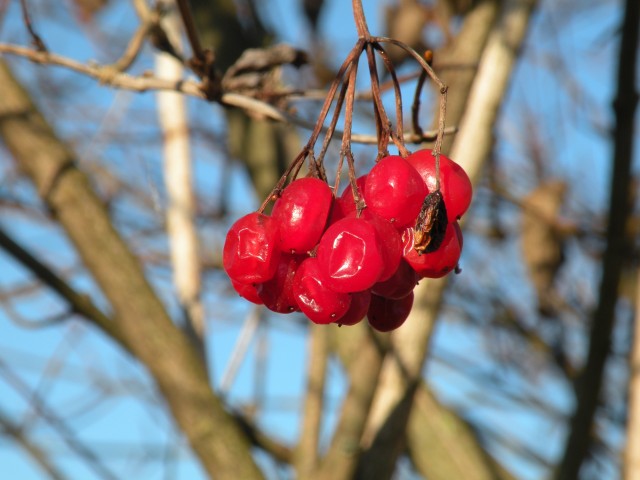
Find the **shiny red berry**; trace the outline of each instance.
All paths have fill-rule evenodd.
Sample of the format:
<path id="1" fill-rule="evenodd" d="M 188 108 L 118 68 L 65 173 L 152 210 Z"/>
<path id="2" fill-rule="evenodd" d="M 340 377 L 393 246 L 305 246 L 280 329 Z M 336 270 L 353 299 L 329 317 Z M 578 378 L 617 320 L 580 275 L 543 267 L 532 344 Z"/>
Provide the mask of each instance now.
<path id="1" fill-rule="evenodd" d="M 374 226 L 365 220 L 360 218 L 347 217 L 338 221 L 329 227 L 323 235 L 318 246 L 317 256 L 324 279 L 329 287 L 335 291 L 348 293 L 366 290 L 378 281 L 384 269 L 384 258 L 382 252 L 382 246 Z"/>
<path id="2" fill-rule="evenodd" d="M 361 292 L 357 292 L 350 294 L 351 298 L 351 302 L 349 310 L 340 318 L 334 321 L 335 324 L 352 326 L 363 320 L 368 311 L 372 295 L 370 290 L 366 290 Z"/>
<path id="3" fill-rule="evenodd" d="M 462 235 L 458 222 L 448 223 L 443 241 L 439 248 L 433 252 L 420 254 L 413 247 L 413 230 L 408 227 L 403 234 L 404 253 L 403 257 L 407 261 L 420 277 L 439 278 L 444 276 L 456 268 L 461 254 L 462 244 Z"/>
<path id="4" fill-rule="evenodd" d="M 462 167 L 444 155 L 440 155 L 440 188 L 447 211 L 448 221 L 451 222 L 462 217 L 470 205 L 472 197 L 472 185 L 468 176 Z M 436 179 L 435 158 L 431 150 L 418 150 L 406 159 L 418 172 L 425 182 L 429 192 L 433 192 L 436 188 Z"/>
<path id="5" fill-rule="evenodd" d="M 391 277 L 397 269 L 401 259 L 403 251 L 401 234 L 397 231 L 391 223 L 373 212 L 369 208 L 365 208 L 362 212 L 361 217 L 371 223 L 375 228 L 382 246 L 382 254 L 384 261 L 384 268 L 378 281 L 384 281 Z M 355 216 L 354 212 L 349 216 Z"/>
<path id="6" fill-rule="evenodd" d="M 384 281 L 376 283 L 372 288 L 372 293 L 386 298 L 395 299 L 400 299 L 405 297 L 411 293 L 417 284 L 420 278 L 412 267 L 403 259 L 394 273 L 390 278 Z"/>
<path id="7" fill-rule="evenodd" d="M 300 311 L 293 292 L 294 278 L 299 265 L 307 257 L 303 255 L 296 255 L 283 253 L 273 278 L 256 286 L 257 294 L 266 307 L 275 312 L 285 314 Z"/>
<path id="8" fill-rule="evenodd" d="M 290 183 L 283 191 L 281 196 L 274 204 L 272 216 L 279 224 L 279 246 L 282 251 L 289 253 L 304 253 L 313 249 L 318 242 L 325 228 L 333 200 L 333 195 L 329 186 L 324 182 L 316 178 L 301 178 Z"/>
<path id="9" fill-rule="evenodd" d="M 341 205 L 343 217 L 348 215 L 348 214 L 356 211 L 356 207 L 354 198 L 353 193 L 353 189 L 349 183 L 346 188 L 343 192 L 339 199 Z M 366 185 L 368 174 L 366 174 L 361 176 L 356 179 L 356 184 L 359 190 L 361 197 L 364 197 Z"/>
<path id="10" fill-rule="evenodd" d="M 367 315 L 369 323 L 373 328 L 381 332 L 388 332 L 396 329 L 402 325 L 408 317 L 412 307 L 414 298 L 414 295 L 412 291 L 410 294 L 403 298 L 395 300 L 382 297 L 376 295 L 372 295 L 371 301 Z"/>
<path id="11" fill-rule="evenodd" d="M 311 257 L 304 260 L 299 266 L 294 278 L 293 293 L 300 310 L 313 322 L 319 324 L 328 324 L 343 316 L 349 309 L 351 302 L 351 296 L 347 293 L 339 293 L 334 291 L 327 287 L 321 277 L 319 265 L 317 258 Z"/>
<path id="12" fill-rule="evenodd" d="M 231 280 L 232 285 L 234 289 L 240 296 L 249 301 L 256 304 L 263 304 L 263 302 L 258 295 L 256 284 L 247 284 Z"/>
<path id="13" fill-rule="evenodd" d="M 280 252 L 276 247 L 278 240 L 278 224 L 273 218 L 259 213 L 253 212 L 241 218 L 234 223 L 227 234 L 223 250 L 223 267 L 232 280 L 242 283 L 261 283 L 270 279 L 275 273 L 280 257 Z"/>
<path id="14" fill-rule="evenodd" d="M 383 218 L 389 221 L 398 229 L 414 225 L 425 198 L 428 193 L 425 183 L 420 175 L 408 161 L 399 156 L 389 156 L 380 160 L 372 169 L 368 175 L 365 187 L 365 199 L 368 208 Z"/>

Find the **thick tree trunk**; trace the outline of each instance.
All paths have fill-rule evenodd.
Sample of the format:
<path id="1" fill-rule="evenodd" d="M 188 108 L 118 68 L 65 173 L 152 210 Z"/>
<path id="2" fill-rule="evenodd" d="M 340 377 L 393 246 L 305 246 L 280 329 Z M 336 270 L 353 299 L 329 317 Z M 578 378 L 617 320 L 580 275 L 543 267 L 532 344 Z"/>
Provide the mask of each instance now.
<path id="1" fill-rule="evenodd" d="M 245 479 L 262 478 L 261 474 L 251 456 L 248 442 L 212 391 L 202 361 L 185 336 L 172 322 L 144 275 L 141 267 L 112 224 L 106 210 L 93 190 L 87 177 L 77 168 L 74 156 L 56 136 L 27 94 L 14 77 L 5 63 L 0 64 L 0 136 L 20 167 L 31 179 L 40 195 L 76 247 L 78 253 L 111 304 L 116 325 L 134 355 L 149 369 L 176 420 L 208 473 L 216 478 Z"/>

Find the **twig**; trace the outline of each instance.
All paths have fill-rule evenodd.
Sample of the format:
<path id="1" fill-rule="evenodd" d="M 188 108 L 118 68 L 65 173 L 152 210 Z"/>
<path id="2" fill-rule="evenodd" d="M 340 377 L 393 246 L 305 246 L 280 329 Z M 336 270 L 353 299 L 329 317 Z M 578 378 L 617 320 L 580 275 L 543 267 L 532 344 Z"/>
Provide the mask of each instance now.
<path id="1" fill-rule="evenodd" d="M 239 336 L 226 369 L 222 376 L 221 384 L 219 389 L 222 396 L 226 395 L 230 389 L 235 378 L 236 374 L 242 363 L 248 350 L 248 348 L 257 331 L 261 321 L 262 309 L 260 306 L 255 306 L 247 317 Z"/>
<path id="2" fill-rule="evenodd" d="M 557 479 L 577 479 L 582 464 L 588 456 L 591 443 L 591 434 L 603 384 L 606 364 L 610 351 L 618 301 L 618 287 L 624 265 L 627 261 L 632 242 L 625 228 L 631 214 L 632 168 L 634 137 L 634 120 L 638 99 L 636 87 L 636 63 L 640 23 L 640 4 L 635 0 L 627 0 L 622 22 L 620 48 L 618 58 L 617 90 L 614 105 L 616 124 L 612 139 L 614 145 L 610 191 L 606 248 L 602 260 L 602 272 L 599 288 L 598 303 L 591 320 L 587 358 L 577 384 L 576 407 L 569 423 L 569 432 L 562 459 L 556 474 Z"/>
<path id="3" fill-rule="evenodd" d="M 42 263 L 10 237 L 1 227 L 0 230 L 0 247 L 8 253 L 44 283 L 53 290 L 69 304 L 72 310 L 90 320 L 102 329 L 108 334 L 118 340 L 126 349 L 126 345 L 121 335 L 110 318 L 103 313 L 99 308 L 95 306 L 89 297 L 83 294 L 77 292 L 49 268 Z"/>
<path id="4" fill-rule="evenodd" d="M 98 80 L 102 83 L 113 87 L 132 91 L 141 92 L 165 90 L 177 92 L 202 99 L 207 99 L 197 81 L 186 79 L 176 81 L 158 78 L 147 74 L 136 76 L 121 72 L 113 73 L 111 66 L 85 64 L 63 56 L 48 52 L 41 52 L 25 47 L 10 44 L 0 43 L 0 53 L 15 55 L 26 58 L 34 63 L 59 66 Z M 308 129 L 318 129 L 318 134 L 328 132 L 327 127 L 310 122 L 280 110 L 270 104 L 248 96 L 232 92 L 225 92 L 218 100 L 221 105 L 231 107 L 239 108 L 278 122 L 290 123 Z M 439 133 L 436 129 L 419 133 L 404 133 L 404 143 L 418 144 L 427 141 L 434 141 Z M 377 144 L 377 136 L 366 134 L 352 133 L 352 143 L 367 144 Z M 445 135 L 457 133 L 457 127 L 449 127 L 444 130 Z M 343 132 L 335 129 L 334 136 L 342 136 Z"/>
<path id="5" fill-rule="evenodd" d="M 54 480 L 65 480 L 67 477 L 62 473 L 43 449 L 29 438 L 23 428 L 13 422 L 9 416 L 0 410 L 0 425 L 4 434 L 9 436 L 27 452 L 48 476 Z"/>
<path id="6" fill-rule="evenodd" d="M 36 33 L 31 20 L 29 12 L 27 6 L 26 0 L 20 0 L 20 3 L 23 17 L 23 21 L 31 37 L 34 44 L 38 51 L 45 52 L 47 51 L 47 48 L 40 36 Z"/>
<path id="7" fill-rule="evenodd" d="M 32 391 L 26 383 L 18 376 L 11 369 L 4 360 L 0 359 L 0 376 L 4 377 L 7 383 L 35 409 L 42 418 L 46 420 L 51 427 L 56 431 L 71 450 L 75 452 L 86 461 L 88 466 L 101 478 L 112 480 L 118 479 L 100 460 L 98 456 L 83 443 L 81 443 L 75 434 L 62 419 L 52 412 L 45 402 L 36 392 Z"/>
<path id="8" fill-rule="evenodd" d="M 214 100 L 218 98 L 222 92 L 221 87 L 221 80 L 216 73 L 215 68 L 215 59 L 212 51 L 203 49 L 199 40 L 199 37 L 191 9 L 187 0 L 176 0 L 177 4 L 193 54 L 193 58 L 187 61 L 187 65 L 202 79 L 201 89 L 207 99 Z"/>

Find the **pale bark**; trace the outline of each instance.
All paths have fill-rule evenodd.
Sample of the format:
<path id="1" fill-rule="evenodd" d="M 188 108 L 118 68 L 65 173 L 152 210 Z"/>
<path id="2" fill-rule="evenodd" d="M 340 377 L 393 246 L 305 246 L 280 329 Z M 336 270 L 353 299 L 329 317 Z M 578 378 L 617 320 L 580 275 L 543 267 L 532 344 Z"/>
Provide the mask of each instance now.
<path id="1" fill-rule="evenodd" d="M 328 333 L 326 325 L 310 325 L 309 342 L 309 354 L 307 364 L 307 384 L 304 401 L 304 412 L 301 425 L 301 432 L 296 450 L 295 463 L 297 478 L 301 479 L 310 477 L 317 466 L 318 458 L 320 429 L 323 416 L 324 398 L 324 390 L 328 360 Z"/>
<path id="2" fill-rule="evenodd" d="M 340 337 L 341 348 L 351 351 L 341 353 L 344 362 L 347 366 L 349 379 L 349 388 L 340 410 L 339 419 L 330 445 L 325 456 L 321 460 L 319 466 L 312 476 L 313 480 L 347 480 L 353 478 L 357 468 L 360 455 L 360 443 L 377 384 L 384 354 L 375 338 L 375 335 L 365 322 L 354 326 L 341 328 Z"/>
<path id="3" fill-rule="evenodd" d="M 467 172 L 474 183 L 479 177 L 481 169 L 493 146 L 493 129 L 508 86 L 511 75 L 526 33 L 530 17 L 536 1 L 513 1 L 504 4 L 502 18 L 493 26 L 479 62 L 479 68 L 469 94 L 467 105 L 459 125 L 459 131 L 452 146 L 451 155 Z M 432 331 L 446 285 L 444 280 L 423 280 L 415 290 L 416 300 L 408 320 L 402 328 L 393 333 L 394 356 L 386 358 L 381 377 L 381 386 L 376 393 L 373 410 L 365 441 L 371 442 L 404 399 L 408 390 L 412 388 L 420 377 L 429 346 Z M 416 443 L 409 446 L 414 455 L 430 455 Z M 442 475 L 434 471 L 422 471 L 429 478 L 450 478 L 449 474 Z M 418 421 L 429 417 L 413 416 L 411 421 Z M 429 461 L 418 463 L 428 468 Z M 370 454 L 371 461 L 379 456 Z M 409 436 L 409 442 L 418 438 Z"/>
<path id="4" fill-rule="evenodd" d="M 164 177 L 167 194 L 167 227 L 173 272 L 173 280 L 183 314 L 186 330 L 194 335 L 197 343 L 202 348 L 205 332 L 204 308 L 200 298 L 201 292 L 201 279 L 198 235 L 194 221 L 195 213 L 195 206 L 192 175 L 192 162 L 189 138 L 188 114 L 185 97 L 177 92 L 161 91 L 157 93 L 158 117 L 163 137 Z M 176 58 L 166 53 L 157 53 L 156 58 L 156 73 L 160 78 L 178 81 L 183 78 L 184 68 Z M 163 27 L 174 47 L 179 48 L 181 43 L 179 18 L 176 11 L 172 11 L 163 18 Z M 173 2 L 166 2 L 168 7 L 174 7 Z"/>
<path id="5" fill-rule="evenodd" d="M 640 480 L 640 269 L 637 273 L 636 293 L 635 298 L 636 305 L 635 320 L 633 328 L 632 347 L 629 368 L 630 371 L 629 380 L 628 416 L 627 425 L 627 435 L 624 460 L 624 480 Z"/>

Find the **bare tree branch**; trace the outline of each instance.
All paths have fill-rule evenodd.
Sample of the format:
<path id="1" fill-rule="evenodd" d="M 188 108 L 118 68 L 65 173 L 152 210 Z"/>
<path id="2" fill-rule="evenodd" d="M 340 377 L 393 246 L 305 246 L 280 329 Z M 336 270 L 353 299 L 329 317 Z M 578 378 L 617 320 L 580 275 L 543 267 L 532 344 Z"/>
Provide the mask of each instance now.
<path id="1" fill-rule="evenodd" d="M 608 224 L 606 236 L 606 247 L 602 260 L 602 274 L 600 282 L 598 303 L 591 320 L 589 342 L 586 364 L 579 376 L 576 386 L 576 407 L 569 424 L 569 432 L 562 459 L 556 473 L 557 480 L 570 480 L 579 478 L 580 469 L 588 455 L 592 440 L 592 430 L 602 387 L 606 362 L 609 356 L 613 329 L 615 323 L 619 284 L 623 267 L 628 258 L 631 241 L 625 229 L 631 213 L 632 171 L 634 136 L 634 120 L 638 99 L 635 81 L 640 23 L 640 3 L 635 0 L 627 0 L 623 17 L 618 62 L 617 94 L 613 105 L 616 117 L 616 125 L 612 131 L 614 147 L 612 162 Z"/>
<path id="2" fill-rule="evenodd" d="M 49 268 L 22 247 L 14 240 L 0 227 L 0 247 L 12 256 L 44 283 L 66 301 L 67 301 L 72 311 L 81 315 L 94 323 L 106 333 L 113 338 L 126 349 L 127 347 L 122 336 L 114 322 L 97 307 L 94 305 L 89 296 L 77 292 L 66 282 Z"/>
<path id="3" fill-rule="evenodd" d="M 370 338 L 375 335 L 366 323 L 361 323 L 352 327 L 341 329 L 339 342 L 343 345 L 347 344 L 356 349 L 350 361 L 346 362 L 350 380 L 349 389 L 341 407 L 340 416 L 330 445 L 326 454 L 321 460 L 317 469 L 311 477 L 315 480 L 339 480 L 352 478 L 358 465 L 358 461 L 361 451 L 360 443 L 373 398 L 384 356 L 381 346 Z"/>
<path id="4" fill-rule="evenodd" d="M 0 433 L 9 436 L 27 452 L 38 466 L 53 480 L 66 480 L 67 478 L 63 473 L 53 462 L 45 450 L 30 439 L 28 435 L 20 426 L 13 422 L 7 414 L 0 410 Z"/>
<path id="5" fill-rule="evenodd" d="M 131 350 L 150 371 L 178 423 L 207 471 L 218 478 L 263 478 L 251 456 L 248 440 L 211 390 L 204 365 L 186 337 L 172 322 L 159 299 L 149 284 L 139 264 L 113 226 L 104 207 L 90 186 L 87 178 L 76 166 L 74 155 L 60 142 L 23 89 L 18 84 L 5 64 L 0 63 L 0 85 L 4 93 L 0 100 L 0 133 L 8 149 L 21 167 L 32 180 L 37 190 L 67 233 L 84 262 L 111 303 L 117 325 Z"/>
<path id="6" fill-rule="evenodd" d="M 309 356 L 307 362 L 307 384 L 304 403 L 304 411 L 300 437 L 298 443 L 296 454 L 296 469 L 298 478 L 308 478 L 317 466 L 318 458 L 318 448 L 321 422 L 323 417 L 324 396 L 328 355 L 328 333 L 325 325 L 312 325 L 310 329 Z"/>

